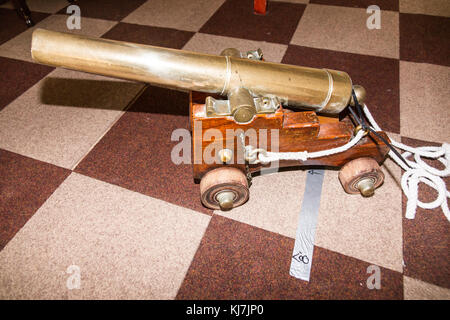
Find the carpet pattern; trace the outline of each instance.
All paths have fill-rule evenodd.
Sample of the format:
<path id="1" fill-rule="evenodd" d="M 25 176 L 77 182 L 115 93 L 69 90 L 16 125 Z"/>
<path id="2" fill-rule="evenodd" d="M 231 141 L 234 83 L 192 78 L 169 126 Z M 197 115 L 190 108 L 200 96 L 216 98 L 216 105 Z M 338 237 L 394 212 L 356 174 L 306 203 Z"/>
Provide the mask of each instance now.
<path id="1" fill-rule="evenodd" d="M 198 185 L 193 182 L 191 165 L 175 165 L 170 159 L 171 150 L 179 142 L 171 140 L 172 131 L 180 128 L 189 129 L 188 93 L 35 64 L 30 57 L 31 32 L 37 27 L 112 39 L 215 54 L 228 47 L 235 47 L 243 51 L 262 48 L 266 60 L 310 67 L 343 70 L 368 90 L 367 104 L 381 127 L 393 138 L 414 146 L 450 143 L 450 38 L 450 6 L 447 0 L 420 1 L 416 0 L 301 0 L 269 1 L 267 15 L 254 15 L 252 0 L 191 0 L 77 1 L 81 11 L 81 30 L 67 30 L 66 0 L 28 0 L 36 26 L 28 30 L 9 3 L 0 6 L 0 139 L 0 299 L 450 299 L 449 224 L 441 210 L 418 210 L 415 220 L 404 219 L 406 200 L 400 188 L 401 170 L 389 159 L 381 166 L 386 178 L 384 184 L 371 199 L 348 195 L 342 190 L 335 170 L 326 170 L 320 207 L 310 283 L 289 276 L 289 269 L 306 178 L 305 170 L 292 170 L 254 177 L 247 204 L 228 212 L 213 211 L 201 205 Z M 367 7 L 374 4 L 381 8 L 381 29 L 366 28 Z M 381 288 L 369 289 L 370 266 L 380 267 Z M 432 201 L 436 192 L 421 184 L 421 201 Z"/>

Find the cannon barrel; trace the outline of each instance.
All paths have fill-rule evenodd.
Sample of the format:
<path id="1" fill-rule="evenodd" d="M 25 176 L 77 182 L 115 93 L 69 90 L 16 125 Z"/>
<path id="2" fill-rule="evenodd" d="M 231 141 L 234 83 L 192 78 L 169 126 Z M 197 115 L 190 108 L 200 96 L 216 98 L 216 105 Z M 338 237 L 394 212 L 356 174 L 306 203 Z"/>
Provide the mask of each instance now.
<path id="1" fill-rule="evenodd" d="M 39 63 L 118 78 L 144 82 L 170 88 L 198 91 L 230 96 L 236 90 L 244 88 L 254 97 L 276 97 L 286 104 L 331 114 L 337 114 L 345 108 L 351 100 L 352 83 L 348 74 L 341 71 L 303 67 L 227 56 L 213 55 L 166 48 L 71 34 L 40 29 L 33 31 L 31 52 L 32 58 Z"/>

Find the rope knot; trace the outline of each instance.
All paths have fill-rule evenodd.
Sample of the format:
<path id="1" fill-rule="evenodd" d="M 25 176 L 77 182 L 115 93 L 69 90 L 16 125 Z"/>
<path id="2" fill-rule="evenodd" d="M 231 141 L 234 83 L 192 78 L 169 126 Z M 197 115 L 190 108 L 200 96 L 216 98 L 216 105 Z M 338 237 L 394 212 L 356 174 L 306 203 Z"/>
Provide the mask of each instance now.
<path id="1" fill-rule="evenodd" d="M 246 145 L 248 146 L 245 146 L 245 160 L 247 161 L 251 164 L 257 164 L 264 161 L 261 161 L 261 155 L 267 155 L 267 151 L 265 149 L 259 148 L 254 148 L 254 147 L 250 145 Z M 259 152 L 259 157 L 258 155 Z"/>

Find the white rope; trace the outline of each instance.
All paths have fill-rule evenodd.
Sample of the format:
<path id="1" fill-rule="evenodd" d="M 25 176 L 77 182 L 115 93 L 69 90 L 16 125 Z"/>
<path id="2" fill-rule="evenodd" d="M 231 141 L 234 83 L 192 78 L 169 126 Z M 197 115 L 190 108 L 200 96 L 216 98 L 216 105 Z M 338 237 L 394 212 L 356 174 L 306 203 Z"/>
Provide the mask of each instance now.
<path id="1" fill-rule="evenodd" d="M 407 204 L 405 217 L 409 219 L 414 219 L 417 207 L 418 206 L 425 209 L 432 209 L 440 207 L 449 222 L 450 216 L 449 209 L 446 198 L 450 198 L 450 193 L 447 189 L 443 177 L 448 177 L 450 174 L 450 144 L 444 143 L 439 147 L 428 146 L 415 148 L 390 139 L 392 145 L 405 151 L 401 156 L 407 161 L 407 165 L 391 150 L 388 154 L 397 164 L 405 170 L 401 180 L 401 187 L 407 198 Z M 433 188 L 438 192 L 437 198 L 433 201 L 426 203 L 418 200 L 418 183 L 424 183 Z M 432 159 L 436 159 L 442 163 L 445 167 L 442 171 L 430 166 L 423 161 L 421 157 Z M 364 112 L 369 122 L 376 131 L 382 131 L 364 103 L 363 108 Z M 414 162 L 407 159 L 412 155 L 414 155 Z"/>
<path id="2" fill-rule="evenodd" d="M 414 219 L 417 207 L 428 209 L 433 209 L 440 206 L 446 218 L 450 221 L 450 216 L 447 198 L 450 198 L 450 193 L 446 188 L 443 178 L 450 176 L 450 145 L 446 143 L 439 147 L 428 146 L 415 148 L 390 139 L 393 146 L 397 148 L 405 151 L 401 156 L 407 161 L 406 165 L 391 149 L 388 154 L 399 166 L 405 170 L 401 180 L 401 186 L 403 191 L 408 199 L 405 217 L 409 219 Z M 282 160 L 295 160 L 306 161 L 307 159 L 327 156 L 346 151 L 358 143 L 365 134 L 364 130 L 360 130 L 349 142 L 342 146 L 335 148 L 310 153 L 306 151 L 296 152 L 269 152 L 263 149 L 257 149 L 249 145 L 245 146 L 246 156 L 246 160 L 253 164 L 262 163 L 267 163 Z M 433 201 L 426 203 L 418 200 L 418 183 L 424 183 L 433 188 L 438 192 L 437 198 Z M 430 166 L 423 161 L 421 157 L 436 159 L 444 165 L 445 169 L 439 170 Z M 363 108 L 364 112 L 372 127 L 376 131 L 382 131 L 364 103 Z M 415 162 L 407 159 L 413 154 Z"/>
<path id="3" fill-rule="evenodd" d="M 349 142 L 342 146 L 330 149 L 313 152 L 301 151 L 303 152 L 269 152 L 263 149 L 256 149 L 249 145 L 245 146 L 246 150 L 246 158 L 251 164 L 263 163 L 263 164 L 275 161 L 282 160 L 296 160 L 305 161 L 311 158 L 316 158 L 330 155 L 346 151 L 358 143 L 365 134 L 364 130 L 360 130 Z"/>

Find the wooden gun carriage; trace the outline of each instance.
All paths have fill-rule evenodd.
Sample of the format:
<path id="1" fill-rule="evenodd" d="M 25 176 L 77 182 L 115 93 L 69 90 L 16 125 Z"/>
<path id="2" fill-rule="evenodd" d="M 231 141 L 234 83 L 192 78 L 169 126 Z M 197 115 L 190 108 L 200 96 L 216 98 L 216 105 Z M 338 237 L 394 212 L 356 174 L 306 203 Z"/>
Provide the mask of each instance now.
<path id="1" fill-rule="evenodd" d="M 200 184 L 202 203 L 209 208 L 227 210 L 245 203 L 249 197 L 249 184 L 252 174 L 271 166 L 258 158 L 258 153 L 282 153 L 315 152 L 344 146 L 363 129 L 347 111 L 347 107 L 363 101 L 365 96 L 364 88 L 353 85 L 347 73 L 340 71 L 293 66 L 262 61 L 261 50 L 251 51 L 244 54 L 235 49 L 226 49 L 218 56 L 76 35 L 38 29 L 33 32 L 32 55 L 34 60 L 44 64 L 119 78 L 150 83 L 155 85 L 190 91 L 190 116 L 192 132 L 193 176 Z M 341 168 L 339 178 L 346 192 L 370 196 L 385 179 L 379 165 L 383 162 L 389 150 L 383 139 L 389 141 L 385 133 L 364 132 L 364 136 L 348 150 L 320 157 L 300 160 L 279 160 L 278 167 L 321 166 Z M 250 131 L 253 135 L 253 139 L 248 135 Z"/>

